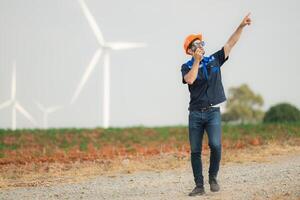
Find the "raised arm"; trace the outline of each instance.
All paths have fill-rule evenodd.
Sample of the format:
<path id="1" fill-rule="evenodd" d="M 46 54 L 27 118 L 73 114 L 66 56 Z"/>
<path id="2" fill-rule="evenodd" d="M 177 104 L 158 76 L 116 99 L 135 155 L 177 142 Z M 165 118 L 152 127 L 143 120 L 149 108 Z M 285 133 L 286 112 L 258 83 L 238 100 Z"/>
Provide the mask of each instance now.
<path id="1" fill-rule="evenodd" d="M 239 39 L 243 29 L 246 25 L 250 25 L 251 24 L 250 13 L 248 13 L 244 18 L 241 23 L 235 31 L 231 36 L 224 46 L 225 59 L 226 58 L 229 54 L 232 48 L 236 43 Z"/>

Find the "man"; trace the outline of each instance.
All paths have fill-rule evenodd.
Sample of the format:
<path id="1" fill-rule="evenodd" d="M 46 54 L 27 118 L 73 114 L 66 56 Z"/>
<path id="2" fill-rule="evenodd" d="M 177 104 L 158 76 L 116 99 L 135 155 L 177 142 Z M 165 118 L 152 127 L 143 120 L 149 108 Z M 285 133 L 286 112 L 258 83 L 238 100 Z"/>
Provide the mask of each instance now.
<path id="1" fill-rule="evenodd" d="M 201 195 L 205 193 L 202 171 L 202 162 L 201 158 L 202 142 L 204 130 L 207 132 L 209 142 L 210 152 L 209 181 L 211 191 L 216 192 L 220 190 L 220 187 L 217 180 L 217 176 L 219 169 L 219 165 L 221 158 L 221 117 L 219 104 L 227 100 L 226 99 L 221 78 L 221 67 L 228 58 L 230 51 L 239 39 L 244 27 L 251 24 L 250 13 L 248 13 L 223 47 L 218 51 L 208 57 L 204 56 L 205 52 L 203 47 L 204 45 L 201 34 L 189 35 L 185 40 L 184 45 L 184 49 L 187 54 L 192 56 L 192 59 L 182 65 L 181 70 L 184 84 L 188 83 L 188 88 L 190 93 L 189 114 L 189 139 L 191 151 L 191 163 L 196 186 L 189 195 L 190 196 Z"/>

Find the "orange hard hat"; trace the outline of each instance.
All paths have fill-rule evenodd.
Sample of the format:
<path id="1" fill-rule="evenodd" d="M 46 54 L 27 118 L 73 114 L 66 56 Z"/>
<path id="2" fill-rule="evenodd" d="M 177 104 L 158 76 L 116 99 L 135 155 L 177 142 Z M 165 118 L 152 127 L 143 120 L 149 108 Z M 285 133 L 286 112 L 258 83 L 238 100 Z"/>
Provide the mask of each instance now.
<path id="1" fill-rule="evenodd" d="M 198 34 L 191 34 L 186 37 L 184 43 L 184 49 L 186 53 L 187 54 L 188 54 L 187 49 L 188 51 L 188 48 L 191 43 L 192 42 L 197 39 L 200 39 L 198 40 L 202 41 L 202 34 L 200 33 Z"/>

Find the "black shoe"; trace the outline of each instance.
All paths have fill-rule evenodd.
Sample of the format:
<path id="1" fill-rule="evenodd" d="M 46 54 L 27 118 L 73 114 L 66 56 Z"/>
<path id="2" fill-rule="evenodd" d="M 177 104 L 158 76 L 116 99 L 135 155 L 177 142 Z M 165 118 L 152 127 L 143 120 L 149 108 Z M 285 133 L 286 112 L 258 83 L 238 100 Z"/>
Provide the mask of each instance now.
<path id="1" fill-rule="evenodd" d="M 216 176 L 210 176 L 209 179 L 210 189 L 212 192 L 216 192 L 220 190 L 220 187 L 217 181 Z"/>
<path id="2" fill-rule="evenodd" d="M 203 186 L 197 186 L 192 190 L 193 191 L 189 193 L 189 196 L 196 196 L 205 194 L 205 191 Z"/>

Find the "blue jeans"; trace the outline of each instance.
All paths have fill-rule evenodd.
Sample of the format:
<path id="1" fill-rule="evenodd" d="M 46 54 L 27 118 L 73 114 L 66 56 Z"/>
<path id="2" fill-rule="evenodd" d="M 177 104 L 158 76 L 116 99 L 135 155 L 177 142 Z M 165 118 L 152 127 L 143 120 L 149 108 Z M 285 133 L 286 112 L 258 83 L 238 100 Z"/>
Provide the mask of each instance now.
<path id="1" fill-rule="evenodd" d="M 202 142 L 204 133 L 204 129 L 207 132 L 210 150 L 210 157 L 209 176 L 216 176 L 219 170 L 219 166 L 221 158 L 221 118 L 220 107 L 213 107 L 206 111 L 189 111 L 189 139 L 191 151 L 191 161 L 193 172 L 195 182 L 197 186 L 203 186 L 202 163 L 201 155 L 202 147 Z"/>

